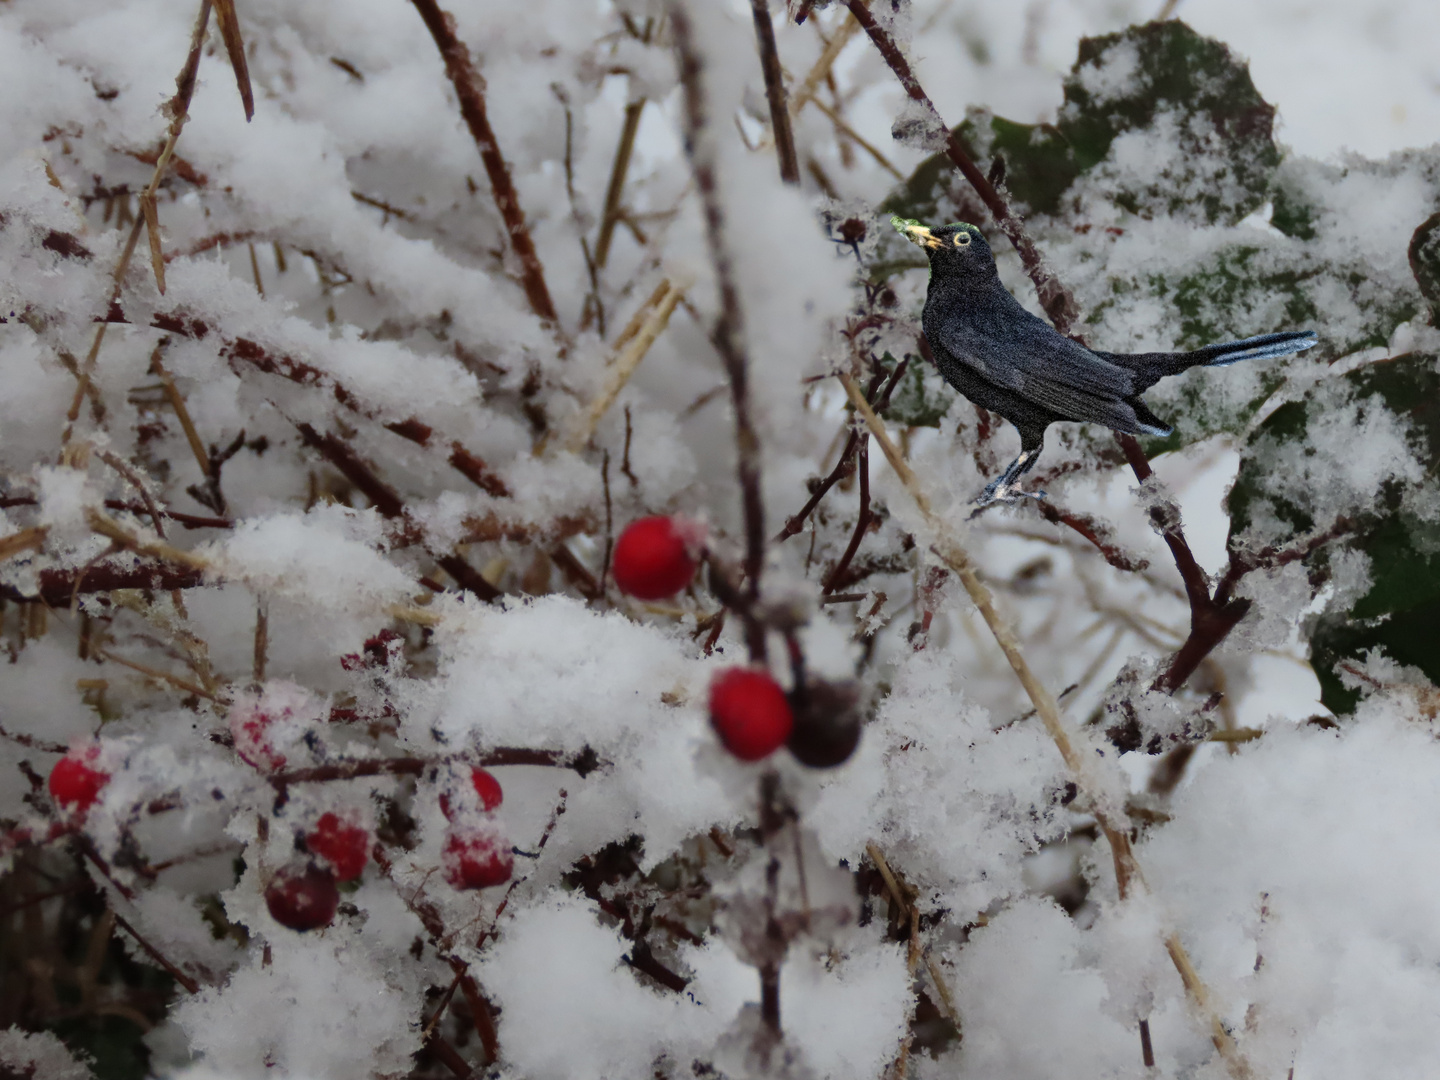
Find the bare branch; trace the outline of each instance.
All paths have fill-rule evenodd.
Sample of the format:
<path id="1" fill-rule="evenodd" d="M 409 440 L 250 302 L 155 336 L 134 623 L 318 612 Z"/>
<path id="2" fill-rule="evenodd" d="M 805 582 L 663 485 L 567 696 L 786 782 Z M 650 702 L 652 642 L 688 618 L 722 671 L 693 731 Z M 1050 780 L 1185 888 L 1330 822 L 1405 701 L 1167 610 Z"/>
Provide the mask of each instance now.
<path id="1" fill-rule="evenodd" d="M 759 439 L 751 414 L 743 314 L 730 251 L 726 240 L 724 214 L 717 185 L 715 154 L 708 126 L 707 105 L 702 79 L 702 63 L 695 45 L 689 14 L 682 3 L 672 7 L 671 18 L 685 100 L 683 116 L 687 150 L 703 205 L 708 243 L 720 300 L 720 315 L 711 335 L 713 343 L 723 362 L 729 379 L 736 426 L 737 469 L 741 488 L 746 540 L 745 571 L 747 593 L 753 603 L 760 596 L 760 578 L 763 570 L 765 538 Z M 753 617 L 746 619 L 746 638 L 752 661 L 761 662 L 766 655 L 765 628 Z"/>
<path id="2" fill-rule="evenodd" d="M 520 262 L 524 290 L 532 311 L 559 332 L 559 319 L 546 283 L 544 271 L 526 222 L 508 165 L 499 148 L 487 114 L 485 81 L 475 66 L 468 48 L 458 39 L 453 16 L 441 9 L 436 0 L 412 0 L 438 47 L 457 97 L 462 115 L 475 141 L 491 184 L 494 199 L 504 222 L 511 246 Z"/>
<path id="3" fill-rule="evenodd" d="M 791 113 L 787 105 L 783 77 L 767 0 L 751 0 L 757 43 L 766 89 L 781 178 L 785 183 L 798 185 L 800 177 L 791 122 Z"/>

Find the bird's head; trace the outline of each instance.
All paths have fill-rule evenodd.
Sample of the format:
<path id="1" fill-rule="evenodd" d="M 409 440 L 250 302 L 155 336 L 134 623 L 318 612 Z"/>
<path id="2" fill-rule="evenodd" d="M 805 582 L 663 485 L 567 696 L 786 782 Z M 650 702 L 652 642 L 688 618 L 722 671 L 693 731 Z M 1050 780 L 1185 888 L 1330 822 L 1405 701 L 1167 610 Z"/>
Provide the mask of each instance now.
<path id="1" fill-rule="evenodd" d="M 967 223 L 954 223 L 931 229 L 914 220 L 891 217 L 893 227 L 913 243 L 925 250 L 929 259 L 932 274 L 991 277 L 997 274 L 993 254 L 986 240 L 977 227 Z"/>

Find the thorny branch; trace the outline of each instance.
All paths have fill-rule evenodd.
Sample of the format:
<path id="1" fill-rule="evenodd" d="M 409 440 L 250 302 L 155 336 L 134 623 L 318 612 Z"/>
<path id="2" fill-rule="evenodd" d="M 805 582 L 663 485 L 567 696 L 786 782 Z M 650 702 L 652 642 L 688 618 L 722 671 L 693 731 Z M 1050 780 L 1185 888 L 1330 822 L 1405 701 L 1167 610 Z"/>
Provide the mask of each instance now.
<path id="1" fill-rule="evenodd" d="M 1047 267 L 1037 247 L 1003 197 L 976 165 L 969 150 L 956 132 L 946 127 L 946 154 L 974 188 L 992 214 L 997 225 L 1015 247 L 1027 272 L 1035 284 L 1041 304 L 1059 331 L 1064 334 L 1069 334 L 1080 313 L 1072 295 Z M 909 96 L 931 115 L 937 124 L 944 125 L 932 101 L 917 79 L 897 42 L 879 22 L 863 0 L 846 0 L 852 15 L 866 32 Z"/>
<path id="2" fill-rule="evenodd" d="M 485 81 L 475 66 L 469 50 L 457 35 L 453 16 L 440 8 L 436 0 L 411 0 L 436 43 L 457 96 L 462 115 L 477 145 L 513 250 L 521 264 L 522 284 L 531 309 L 540 319 L 559 331 L 559 319 L 547 285 L 542 264 L 527 225 L 508 165 L 499 148 L 487 114 Z"/>
<path id="3" fill-rule="evenodd" d="M 311 425 L 301 422 L 296 427 L 305 443 L 331 463 L 367 497 L 382 516 L 393 519 L 410 521 L 404 501 L 396 491 L 379 478 L 371 467 L 342 439 L 331 433 L 319 433 Z M 438 565 L 463 588 L 485 601 L 493 601 L 503 594 L 480 574 L 463 556 L 455 552 L 432 552 Z"/>

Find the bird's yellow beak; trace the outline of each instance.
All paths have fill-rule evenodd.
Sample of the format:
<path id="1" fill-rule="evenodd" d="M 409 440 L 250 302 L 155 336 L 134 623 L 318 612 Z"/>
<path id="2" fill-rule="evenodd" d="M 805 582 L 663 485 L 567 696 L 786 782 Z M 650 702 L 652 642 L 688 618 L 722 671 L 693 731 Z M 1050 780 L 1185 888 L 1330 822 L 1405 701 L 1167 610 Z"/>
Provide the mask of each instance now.
<path id="1" fill-rule="evenodd" d="M 891 218 L 891 225 L 911 242 L 927 249 L 935 249 L 942 246 L 942 241 L 932 233 L 930 229 L 916 220 L 910 219 L 902 219 L 897 216 Z"/>

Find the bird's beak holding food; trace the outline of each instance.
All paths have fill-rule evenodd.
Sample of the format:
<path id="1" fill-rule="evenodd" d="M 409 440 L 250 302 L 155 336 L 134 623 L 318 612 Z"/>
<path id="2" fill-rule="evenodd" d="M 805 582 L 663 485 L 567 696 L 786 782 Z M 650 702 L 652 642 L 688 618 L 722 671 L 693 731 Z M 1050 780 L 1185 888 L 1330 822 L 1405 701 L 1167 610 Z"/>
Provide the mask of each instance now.
<path id="1" fill-rule="evenodd" d="M 911 242 L 927 249 L 936 249 L 943 245 L 941 240 L 932 233 L 930 229 L 913 219 L 902 219 L 897 216 L 891 219 L 891 225 Z"/>

